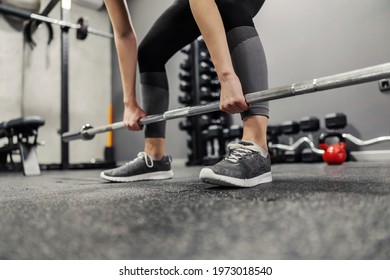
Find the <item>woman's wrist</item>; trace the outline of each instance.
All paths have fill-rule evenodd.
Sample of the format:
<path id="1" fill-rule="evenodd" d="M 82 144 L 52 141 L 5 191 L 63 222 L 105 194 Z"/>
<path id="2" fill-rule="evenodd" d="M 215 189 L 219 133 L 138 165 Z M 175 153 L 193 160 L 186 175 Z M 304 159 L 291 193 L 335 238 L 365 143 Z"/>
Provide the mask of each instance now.
<path id="1" fill-rule="evenodd" d="M 124 108 L 127 109 L 133 109 L 137 107 L 138 107 L 138 105 L 136 101 L 124 101 Z"/>
<path id="2" fill-rule="evenodd" d="M 218 78 L 221 83 L 225 82 L 230 81 L 233 79 L 236 79 L 237 77 L 234 71 L 232 70 L 228 70 L 230 71 L 223 71 L 219 73 L 218 74 Z"/>

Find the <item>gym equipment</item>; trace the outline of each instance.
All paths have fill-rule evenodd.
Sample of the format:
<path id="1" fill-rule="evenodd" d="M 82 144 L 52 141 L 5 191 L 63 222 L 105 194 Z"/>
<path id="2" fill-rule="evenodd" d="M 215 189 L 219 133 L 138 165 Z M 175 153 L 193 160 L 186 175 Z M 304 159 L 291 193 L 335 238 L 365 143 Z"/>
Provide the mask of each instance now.
<path id="1" fill-rule="evenodd" d="M 206 129 L 202 131 L 203 145 L 204 149 L 205 147 L 206 156 L 202 158 L 202 163 L 206 165 L 211 165 L 216 163 L 220 161 L 226 153 L 225 146 L 224 131 L 223 126 L 219 125 L 211 125 Z"/>
<path id="2" fill-rule="evenodd" d="M 179 97 L 179 103 L 180 103 L 186 106 L 193 106 L 203 104 L 202 97 L 202 93 L 200 89 L 200 53 L 205 47 L 204 42 L 199 38 L 181 50 L 187 57 L 180 65 L 180 69 L 184 71 L 179 77 L 181 82 L 179 88 L 184 94 Z M 206 127 L 202 114 L 198 116 L 188 117 L 186 121 L 187 127 L 187 132 L 191 140 L 188 147 L 191 151 L 188 155 L 187 165 L 197 165 L 202 164 L 203 158 L 207 155 L 203 143 L 202 132 Z M 182 127 L 186 126 L 183 122 Z"/>
<path id="3" fill-rule="evenodd" d="M 317 132 L 320 128 L 320 122 L 319 118 L 311 116 L 312 117 L 305 117 L 300 120 L 300 127 L 302 132 L 304 132 L 308 133 L 307 136 L 310 140 L 314 142 L 314 137 L 312 133 Z M 316 153 L 310 148 L 304 148 L 301 152 L 301 158 L 302 162 L 321 162 L 322 158 L 320 154 Z"/>
<path id="4" fill-rule="evenodd" d="M 320 122 L 319 118 L 311 116 L 312 117 L 305 117 L 300 119 L 299 123 L 301 131 L 306 132 L 314 132 L 319 130 L 320 128 Z"/>
<path id="5" fill-rule="evenodd" d="M 221 86 L 219 81 L 218 78 L 210 76 L 211 75 L 202 74 L 200 77 L 200 85 L 201 89 L 203 87 L 207 88 L 211 91 L 217 91 L 219 90 Z"/>
<path id="6" fill-rule="evenodd" d="M 322 91 L 369 82 L 379 80 L 390 76 L 390 63 L 386 63 L 378 65 L 338 74 L 285 86 L 278 87 L 258 92 L 250 93 L 246 95 L 246 101 L 250 104 L 258 102 L 273 100 L 315 92 Z M 219 102 L 213 102 L 206 105 L 202 105 L 190 107 L 181 108 L 168 111 L 163 114 L 150 116 L 140 119 L 140 124 L 144 125 L 161 121 L 191 116 L 217 111 L 219 110 Z M 96 134 L 124 128 L 123 122 L 118 122 L 111 125 L 107 125 L 95 128 L 82 129 L 78 132 L 67 132 L 62 135 L 62 141 L 67 142 L 78 139 L 91 140 Z"/>
<path id="7" fill-rule="evenodd" d="M 26 43 L 29 44 L 32 49 L 36 46 L 36 44 L 32 38 L 33 33 L 35 32 L 41 23 L 42 22 L 31 20 L 25 25 L 24 30 L 24 35 Z M 48 16 L 51 11 L 53 10 L 60 0 L 51 0 L 40 14 L 42 16 Z M 54 38 L 54 34 L 52 26 L 50 23 L 45 23 L 49 33 L 48 46 Z"/>
<path id="8" fill-rule="evenodd" d="M 214 78 L 218 77 L 217 76 L 216 69 L 215 71 L 214 65 L 212 65 L 206 62 L 202 61 L 199 66 L 200 66 L 200 74 L 204 74 L 209 75 Z"/>
<path id="9" fill-rule="evenodd" d="M 0 13 L 11 15 L 21 18 L 29 20 L 35 20 L 39 22 L 45 22 L 51 24 L 55 24 L 60 26 L 65 29 L 75 29 L 76 31 L 77 38 L 83 40 L 86 38 L 89 33 L 99 36 L 109 38 L 113 38 L 113 34 L 109 33 L 99 30 L 93 28 L 89 26 L 87 21 L 81 18 L 80 18 L 76 24 L 52 18 L 34 13 L 28 10 L 17 8 L 2 4 L 0 4 Z"/>
<path id="10" fill-rule="evenodd" d="M 11 6 L 17 8 L 28 10 L 32 12 L 38 12 L 40 9 L 41 5 L 40 0 L 0 0 L 0 3 Z M 11 15 L 5 15 L 5 18 L 10 25 L 12 27 L 17 31 L 22 31 L 25 23 L 25 20 Z"/>
<path id="11" fill-rule="evenodd" d="M 9 120 L 9 121 L 0 123 L 0 138 L 7 138 L 8 142 L 2 147 L 0 147 L 0 166 L 8 170 L 13 170 L 17 166 L 12 156 L 16 153 L 20 155 L 24 176 L 40 175 L 40 167 L 38 161 L 36 149 L 38 144 L 37 140 L 39 127 L 45 125 L 45 120 L 37 116 L 30 116 Z M 7 158 L 9 158 L 9 163 L 7 159 Z"/>
<path id="12" fill-rule="evenodd" d="M 371 139 L 366 140 L 362 140 L 349 133 L 342 133 L 341 136 L 345 139 L 356 145 L 361 147 L 364 146 L 368 146 L 383 142 L 388 141 L 390 140 L 390 136 L 382 136 Z M 332 113 L 327 115 L 326 115 L 325 119 L 326 127 L 330 129 L 341 129 L 346 127 L 347 123 L 347 118 L 345 114 L 341 113 Z M 326 136 L 325 134 L 324 137 Z"/>
<path id="13" fill-rule="evenodd" d="M 298 149 L 303 143 L 307 143 L 310 147 L 312 151 L 321 155 L 325 152 L 324 151 L 317 148 L 315 146 L 312 140 L 307 137 L 301 137 L 295 142 L 291 145 L 278 144 L 274 144 L 270 143 L 269 146 L 269 148 L 274 148 L 283 150 L 288 151 L 294 151 Z"/>
<path id="14" fill-rule="evenodd" d="M 322 134 L 320 137 L 319 141 L 319 145 L 324 151 L 323 155 L 322 156 L 325 162 L 326 162 L 331 165 L 342 164 L 347 159 L 346 146 L 345 140 L 341 134 L 336 132 L 332 132 L 334 133 Z M 338 138 L 338 143 L 330 145 L 326 143 L 326 138 Z"/>
<path id="15" fill-rule="evenodd" d="M 181 80 L 179 87 L 181 91 L 187 93 L 191 93 L 191 92 L 193 88 L 190 82 L 182 81 Z"/>
<path id="16" fill-rule="evenodd" d="M 294 135 L 298 134 L 300 131 L 300 126 L 298 122 L 294 121 L 286 121 L 281 124 L 281 129 L 283 134 L 289 136 L 288 143 L 289 147 L 290 146 L 294 144 Z M 285 150 L 284 155 L 284 161 L 290 163 L 297 162 L 301 162 L 300 153 L 302 151 L 298 150 L 299 146 L 295 148 L 297 149 L 290 149 Z M 275 146 L 272 147 L 275 148 Z"/>
<path id="17" fill-rule="evenodd" d="M 347 118 L 345 114 L 341 113 L 330 113 L 325 116 L 325 124 L 326 128 L 331 129 L 338 129 L 345 128 L 347 124 Z"/>
<path id="18" fill-rule="evenodd" d="M 295 121 L 291 121 L 285 122 L 279 126 L 271 127 L 269 133 L 275 134 L 273 141 L 269 141 L 268 144 L 270 151 L 278 157 L 276 162 L 289 162 L 289 163 L 302 161 L 303 162 L 316 162 L 322 160 L 322 155 L 324 151 L 316 148 L 311 133 L 312 132 L 319 130 L 320 124 L 319 119 L 315 117 L 303 117 L 299 123 Z M 289 138 L 289 145 L 279 144 L 278 141 L 277 136 L 284 134 L 290 135 L 299 133 L 299 131 L 308 132 L 310 133 L 308 135 L 300 138 L 294 142 L 293 138 Z M 304 148 L 302 147 L 303 143 L 310 147 Z"/>
<path id="19" fill-rule="evenodd" d="M 379 81 L 379 88 L 381 92 L 383 92 L 390 91 L 390 79 L 383 79 Z"/>
<path id="20" fill-rule="evenodd" d="M 180 83 L 179 88 L 183 93 L 178 98 L 179 103 L 188 106 L 196 106 L 219 100 L 219 95 L 220 85 L 208 51 L 205 43 L 201 37 L 200 37 L 192 43 L 181 50 L 187 57 L 180 65 L 181 70 L 179 74 Z M 187 145 L 191 152 L 188 156 L 188 165 L 192 165 L 207 164 L 211 162 L 225 154 L 224 149 L 224 135 L 219 128 L 224 129 L 231 125 L 231 115 L 221 112 L 208 113 L 188 117 L 179 123 L 179 128 L 186 131 L 190 135 L 190 140 Z M 220 148 L 213 148 L 217 146 L 216 142 L 221 142 Z M 218 155 L 214 153 L 218 149 Z M 209 151 L 205 150 L 208 145 Z M 209 139 L 207 142 L 205 138 Z"/>
<path id="21" fill-rule="evenodd" d="M 224 150 L 222 155 L 226 155 L 228 151 L 227 148 L 227 144 L 228 144 L 233 141 L 239 141 L 242 139 L 243 131 L 243 126 L 234 124 L 235 125 L 231 125 L 227 128 L 223 129 L 223 137 L 225 142 L 224 146 Z"/>
<path id="22" fill-rule="evenodd" d="M 191 74 L 189 72 L 185 71 L 181 71 L 179 74 L 179 79 L 186 82 L 190 82 L 192 78 Z"/>
<path id="23" fill-rule="evenodd" d="M 273 125 L 271 124 L 267 126 L 267 140 L 268 150 L 270 155 L 271 161 L 272 164 L 284 162 L 284 154 L 283 150 L 276 148 L 272 147 L 273 145 L 278 144 L 279 144 L 279 137 L 283 134 L 282 130 L 281 125 Z"/>
<path id="24" fill-rule="evenodd" d="M 336 160 L 337 163 L 342 163 L 342 154 L 345 153 L 348 158 L 348 154 L 346 150 L 347 145 L 346 140 L 359 147 L 375 145 L 376 144 L 388 141 L 390 141 L 390 136 L 382 136 L 366 140 L 362 140 L 349 133 L 344 133 L 333 132 L 329 133 L 325 133 L 321 134 L 320 139 L 320 143 L 324 143 L 322 148 L 325 150 L 326 157 L 330 160 Z M 347 118 L 345 114 L 341 113 L 333 113 L 326 115 L 325 120 L 326 127 L 329 129 L 341 129 L 346 127 L 347 123 Z M 324 144 L 327 139 L 332 139 L 334 143 L 330 144 Z M 341 150 L 344 149 L 344 151 Z"/>
<path id="25" fill-rule="evenodd" d="M 61 67 L 60 71 L 61 75 L 60 123 L 59 135 L 61 135 L 69 130 L 69 29 L 76 29 L 78 37 L 85 39 L 85 35 L 91 33 L 100 36 L 111 38 L 113 38 L 113 35 L 109 33 L 101 32 L 90 27 L 88 25 L 85 21 L 74 24 L 70 23 L 70 15 L 71 1 L 63 1 L 51 0 L 42 13 L 43 14 L 49 13 L 56 5 L 56 4 L 61 2 L 61 15 L 60 20 L 50 18 L 45 15 L 38 15 L 23 9 L 14 8 L 6 5 L 0 5 L 0 13 L 8 14 L 14 16 L 24 19 L 28 19 L 37 22 L 32 25 L 35 26 L 40 22 L 44 22 L 48 24 L 56 24 L 61 26 L 61 45 L 60 52 Z M 69 164 L 69 143 L 61 141 L 61 160 L 60 164 L 53 164 L 47 165 L 47 169 L 95 168 L 97 167 L 102 168 L 111 167 L 113 163 L 99 163 L 95 162 L 78 164 Z M 45 168 L 43 165 L 41 168 Z"/>
<path id="26" fill-rule="evenodd" d="M 206 129 L 208 126 L 212 124 L 212 121 L 209 116 L 205 115 L 201 115 L 198 119 L 198 124 L 202 129 Z M 194 126 L 191 120 L 191 119 L 188 118 L 184 120 L 179 122 L 179 129 L 182 130 L 186 130 L 189 132 L 194 129 Z"/>
<path id="27" fill-rule="evenodd" d="M 362 140 L 352 135 L 347 133 L 344 133 L 342 134 L 343 138 L 344 138 L 355 144 L 359 146 L 368 146 L 376 144 L 383 142 L 390 141 L 390 136 L 382 136 L 371 139 L 366 140 Z"/>
<path id="28" fill-rule="evenodd" d="M 281 127 L 283 134 L 289 135 L 293 135 L 299 133 L 300 130 L 300 126 L 298 122 L 294 121 L 286 121 L 282 123 Z"/>
<path id="29" fill-rule="evenodd" d="M 187 58 L 184 62 L 180 63 L 180 69 L 185 70 L 183 71 L 189 72 L 191 69 L 191 63 Z"/>
<path id="30" fill-rule="evenodd" d="M 217 118 L 216 118 L 210 114 L 208 115 L 202 115 L 198 116 L 197 120 L 198 124 L 202 129 L 202 130 L 206 129 L 210 126 L 215 125 L 220 125 L 224 127 L 230 125 L 230 120 L 224 115 L 222 115 Z M 187 118 L 179 122 L 179 128 L 180 130 L 184 130 L 190 132 L 194 129 L 193 120 L 189 119 L 191 118 Z"/>
<path id="31" fill-rule="evenodd" d="M 192 96 L 190 94 L 186 93 L 184 95 L 180 95 L 178 98 L 178 102 L 181 104 L 188 106 L 192 103 Z"/>
<path id="32" fill-rule="evenodd" d="M 201 87 L 200 89 L 201 99 L 203 101 L 212 102 L 214 101 L 218 101 L 220 98 L 220 94 L 219 90 L 217 91 L 210 91 L 209 89 L 205 87 Z"/>

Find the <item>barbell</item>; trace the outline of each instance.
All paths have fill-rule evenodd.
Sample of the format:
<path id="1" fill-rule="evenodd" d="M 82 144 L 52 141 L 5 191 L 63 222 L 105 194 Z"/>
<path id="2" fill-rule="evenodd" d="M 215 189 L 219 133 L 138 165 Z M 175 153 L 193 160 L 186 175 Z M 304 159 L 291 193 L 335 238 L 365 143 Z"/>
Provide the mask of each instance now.
<path id="1" fill-rule="evenodd" d="M 247 103 L 252 104 L 267 101 L 279 99 L 321 91 L 375 81 L 386 78 L 390 78 L 390 63 L 386 63 L 378 65 L 351 71 L 324 77 L 302 82 L 251 93 L 245 95 Z M 192 116 L 214 112 L 219 110 L 219 102 L 213 102 L 203 105 L 193 106 L 171 110 L 161 114 L 147 116 L 139 121 L 140 125 L 145 125 L 162 121 Z M 67 142 L 80 139 L 85 140 L 90 140 L 94 138 L 96 134 L 102 133 L 119 129 L 126 128 L 123 122 L 115 123 L 94 128 L 88 124 L 84 125 L 79 132 L 67 132 L 62 135 L 62 141 Z"/>
<path id="2" fill-rule="evenodd" d="M 89 33 L 96 35 L 108 38 L 113 38 L 113 34 L 99 30 L 93 28 L 89 26 L 87 21 L 81 17 L 77 23 L 72 23 L 52 18 L 34 13 L 28 10 L 13 7 L 8 5 L 0 4 L 0 13 L 12 15 L 21 18 L 29 20 L 35 20 L 39 22 L 43 22 L 51 24 L 55 24 L 60 26 L 63 28 L 71 29 L 75 29 L 77 33 L 77 38 L 81 40 L 87 39 L 86 38 Z"/>

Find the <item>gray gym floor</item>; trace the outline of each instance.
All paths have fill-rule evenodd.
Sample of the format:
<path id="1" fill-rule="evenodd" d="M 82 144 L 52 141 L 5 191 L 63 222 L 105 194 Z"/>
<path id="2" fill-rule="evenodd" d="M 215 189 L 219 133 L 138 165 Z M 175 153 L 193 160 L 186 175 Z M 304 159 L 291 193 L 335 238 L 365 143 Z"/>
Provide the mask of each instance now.
<path id="1" fill-rule="evenodd" d="M 350 162 L 339 166 L 328 166 L 324 164 L 305 164 L 273 165 L 274 182 L 250 189 L 220 188 L 201 183 L 197 178 L 200 167 L 175 166 L 175 179 L 158 182 L 118 183 L 106 183 L 99 179 L 99 170 L 77 171 L 46 171 L 39 177 L 24 177 L 18 173 L 0 173 L 0 259 L 210 259 L 390 259 L 390 163 L 364 163 Z"/>

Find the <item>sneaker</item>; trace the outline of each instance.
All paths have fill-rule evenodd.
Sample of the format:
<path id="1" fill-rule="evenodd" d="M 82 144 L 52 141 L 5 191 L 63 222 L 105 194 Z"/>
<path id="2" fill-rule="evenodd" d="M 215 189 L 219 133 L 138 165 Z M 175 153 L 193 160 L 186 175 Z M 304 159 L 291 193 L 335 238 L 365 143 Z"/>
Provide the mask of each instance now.
<path id="1" fill-rule="evenodd" d="M 253 187 L 263 183 L 267 183 L 272 181 L 270 156 L 269 153 L 259 146 L 249 141 L 240 141 L 238 142 L 232 142 L 228 144 L 228 149 L 229 151 L 228 156 L 213 166 L 203 168 L 200 173 L 199 177 L 204 182 L 224 186 L 247 187 Z"/>
<path id="2" fill-rule="evenodd" d="M 168 179 L 173 177 L 173 172 L 171 169 L 171 164 L 172 158 L 169 156 L 165 156 L 160 160 L 153 160 L 149 155 L 144 152 L 140 152 L 135 159 L 129 162 L 124 165 L 114 169 L 103 171 L 100 175 L 101 178 L 109 181 L 116 182 L 130 182 L 146 180 L 157 180 Z"/>

